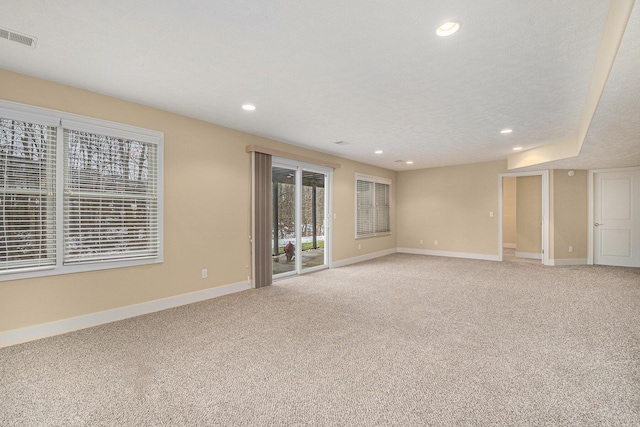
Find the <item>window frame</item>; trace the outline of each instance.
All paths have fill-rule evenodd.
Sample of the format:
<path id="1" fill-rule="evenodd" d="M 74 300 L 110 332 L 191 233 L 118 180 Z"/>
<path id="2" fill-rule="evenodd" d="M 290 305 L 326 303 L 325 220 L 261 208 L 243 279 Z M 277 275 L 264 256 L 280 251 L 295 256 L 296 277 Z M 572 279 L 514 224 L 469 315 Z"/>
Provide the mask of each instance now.
<path id="1" fill-rule="evenodd" d="M 375 237 L 387 236 L 392 234 L 392 230 L 391 226 L 392 222 L 391 214 L 392 198 L 392 180 L 387 178 L 357 173 L 356 172 L 355 181 L 355 198 L 354 202 L 355 206 L 355 229 L 354 231 L 355 239 L 361 239 Z M 374 229 L 373 233 L 363 234 L 358 233 L 359 216 L 358 213 L 358 181 L 368 182 L 373 184 L 373 211 L 372 222 L 374 225 Z M 389 231 L 380 232 L 376 232 L 377 216 L 378 206 L 376 203 L 376 184 L 388 185 L 388 210 L 388 227 Z"/>
<path id="2" fill-rule="evenodd" d="M 27 268 L 12 271 L 8 270 L 0 272 L 0 281 L 75 273 L 162 263 L 164 259 L 164 132 L 83 116 L 4 100 L 0 100 L 0 117 L 7 119 L 45 125 L 54 127 L 56 156 L 55 173 L 55 203 L 56 261 L 54 265 L 36 268 Z M 63 238 L 64 230 L 64 165 L 66 161 L 64 151 L 65 146 L 64 129 L 93 133 L 132 140 L 157 145 L 156 181 L 157 195 L 157 237 L 158 241 L 157 256 L 125 260 L 107 261 L 101 260 L 78 264 L 64 264 L 65 243 Z"/>

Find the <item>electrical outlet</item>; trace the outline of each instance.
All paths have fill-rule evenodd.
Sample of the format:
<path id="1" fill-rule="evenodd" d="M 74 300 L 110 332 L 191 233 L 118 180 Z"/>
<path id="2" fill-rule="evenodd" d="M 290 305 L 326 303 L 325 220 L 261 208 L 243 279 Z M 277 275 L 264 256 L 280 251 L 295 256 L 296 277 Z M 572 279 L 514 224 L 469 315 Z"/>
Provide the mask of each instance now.
<path id="1" fill-rule="evenodd" d="M 573 251 L 573 246 L 569 246 L 568 250 L 571 254 Z"/>
<path id="2" fill-rule="evenodd" d="M 208 277 L 208 273 L 207 269 L 202 269 L 201 275 L 202 277 L 202 279 L 206 279 Z"/>
<path id="3" fill-rule="evenodd" d="M 361 244 L 358 244 L 358 248 L 360 251 L 361 247 Z"/>
<path id="4" fill-rule="evenodd" d="M 438 240 L 435 240 L 434 243 L 435 246 L 439 245 L 438 244 Z"/>
<path id="5" fill-rule="evenodd" d="M 420 245 L 423 245 L 423 240 L 422 239 L 419 241 Z"/>

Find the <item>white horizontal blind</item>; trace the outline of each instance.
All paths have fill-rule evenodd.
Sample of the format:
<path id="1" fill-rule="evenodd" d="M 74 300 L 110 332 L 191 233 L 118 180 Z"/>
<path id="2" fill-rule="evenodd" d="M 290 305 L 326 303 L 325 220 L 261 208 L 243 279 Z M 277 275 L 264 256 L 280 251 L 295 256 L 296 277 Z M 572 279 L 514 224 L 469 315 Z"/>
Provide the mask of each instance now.
<path id="1" fill-rule="evenodd" d="M 356 237 L 367 237 L 390 233 L 390 180 L 371 176 L 357 174 L 356 179 Z"/>
<path id="2" fill-rule="evenodd" d="M 375 193 L 376 197 L 375 202 L 375 210 L 376 222 L 375 233 L 385 233 L 390 232 L 390 228 L 389 213 L 390 209 L 389 192 L 389 184 L 375 183 Z"/>
<path id="3" fill-rule="evenodd" d="M 156 144 L 87 132 L 64 129 L 65 166 L 64 171 L 64 265 L 94 262 L 158 257 L 159 249 L 158 174 L 158 148 Z"/>
<path id="4" fill-rule="evenodd" d="M 375 183 L 363 180 L 357 180 L 357 213 L 356 236 L 361 237 L 372 235 L 375 233 L 374 210 L 374 184 Z"/>
<path id="5" fill-rule="evenodd" d="M 0 118 L 0 272 L 17 271 L 52 267 L 56 265 L 55 168 L 55 145 L 56 129 L 50 126 L 22 121 Z"/>

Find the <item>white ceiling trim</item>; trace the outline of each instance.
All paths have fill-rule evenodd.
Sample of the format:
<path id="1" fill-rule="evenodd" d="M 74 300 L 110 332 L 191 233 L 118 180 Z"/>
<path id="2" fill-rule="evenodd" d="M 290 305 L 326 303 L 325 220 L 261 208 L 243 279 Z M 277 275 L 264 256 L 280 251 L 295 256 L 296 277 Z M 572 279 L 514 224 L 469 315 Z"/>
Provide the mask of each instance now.
<path id="1" fill-rule="evenodd" d="M 632 12 L 635 0 L 612 0 L 597 58 L 586 102 L 577 136 L 548 144 L 529 150 L 508 155 L 508 170 L 537 165 L 578 156 L 580 152 L 605 88 L 625 33 L 626 28 Z"/>

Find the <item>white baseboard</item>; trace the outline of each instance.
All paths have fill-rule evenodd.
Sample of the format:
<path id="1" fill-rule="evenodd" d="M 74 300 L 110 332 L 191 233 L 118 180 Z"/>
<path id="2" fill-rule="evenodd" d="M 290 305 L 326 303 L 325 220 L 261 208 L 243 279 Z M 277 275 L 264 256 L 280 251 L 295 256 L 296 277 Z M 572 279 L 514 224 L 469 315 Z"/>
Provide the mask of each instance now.
<path id="1" fill-rule="evenodd" d="M 390 249 L 360 256 L 346 259 L 334 262 L 331 263 L 331 268 L 336 268 L 345 266 L 369 260 L 388 255 L 398 252 L 396 248 L 392 248 L 394 249 Z"/>
<path id="2" fill-rule="evenodd" d="M 514 249 L 516 248 L 516 243 L 503 243 L 503 248 L 507 248 Z"/>
<path id="3" fill-rule="evenodd" d="M 498 261 L 499 259 L 498 255 L 492 255 L 471 253 L 467 253 L 444 251 L 427 250 L 423 249 L 403 248 L 398 248 L 397 252 L 404 253 L 426 255 L 448 257 L 457 258 L 474 259 L 494 261 Z"/>
<path id="4" fill-rule="evenodd" d="M 515 251 L 515 257 L 519 258 L 536 259 L 542 260 L 542 254 L 540 253 L 528 253 Z"/>
<path id="5" fill-rule="evenodd" d="M 236 283 L 142 303 L 56 321 L 8 331 L 0 332 L 0 348 L 70 332 L 159 311 L 206 300 L 242 291 L 252 289 L 252 285 L 247 282 Z M 483 260 L 498 261 L 498 255 L 493 255 L 430 250 L 407 248 L 394 248 L 386 250 L 333 262 L 331 268 L 341 267 L 396 253 L 402 253 Z M 561 259 L 549 260 L 549 265 L 556 266 L 579 265 L 586 265 L 589 261 L 583 257 L 574 259 Z M 515 256 L 537 259 L 541 259 L 542 255 L 517 252 Z"/>
<path id="6" fill-rule="evenodd" d="M 576 258 L 574 259 L 550 259 L 549 261 L 549 265 L 554 266 L 561 266 L 582 265 L 587 265 L 589 261 L 585 258 Z"/>
<path id="7" fill-rule="evenodd" d="M 18 329 L 0 332 L 0 348 L 35 340 L 42 338 L 49 337 L 125 319 L 176 307 L 206 300 L 229 294 L 251 289 L 251 285 L 246 281 L 165 298 L 132 305 L 80 316 Z"/>

